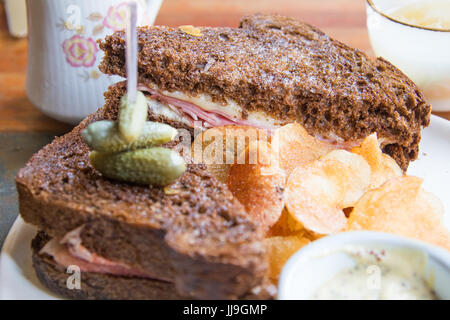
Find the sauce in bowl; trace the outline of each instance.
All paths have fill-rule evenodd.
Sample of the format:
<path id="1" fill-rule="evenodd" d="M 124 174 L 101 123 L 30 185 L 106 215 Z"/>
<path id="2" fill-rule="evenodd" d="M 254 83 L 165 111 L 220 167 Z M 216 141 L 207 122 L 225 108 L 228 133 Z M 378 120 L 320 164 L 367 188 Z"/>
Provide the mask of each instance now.
<path id="1" fill-rule="evenodd" d="M 355 263 L 353 267 L 347 268 L 339 272 L 319 287 L 310 299 L 317 300 L 346 300 L 350 299 L 363 300 L 437 300 L 438 298 L 433 289 L 433 279 L 425 275 L 426 257 L 425 255 L 413 250 L 401 249 L 392 249 L 390 250 L 349 247 L 341 250 L 354 259 Z"/>

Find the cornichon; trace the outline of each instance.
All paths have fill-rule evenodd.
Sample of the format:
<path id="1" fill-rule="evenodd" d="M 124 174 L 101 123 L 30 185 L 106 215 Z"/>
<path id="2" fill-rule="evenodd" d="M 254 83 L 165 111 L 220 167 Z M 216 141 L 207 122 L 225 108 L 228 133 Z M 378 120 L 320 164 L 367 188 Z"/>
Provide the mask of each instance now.
<path id="1" fill-rule="evenodd" d="M 120 181 L 145 185 L 167 186 L 182 175 L 186 170 L 186 165 L 184 160 L 179 154 L 172 150 L 166 148 L 156 147 L 154 148 L 137 150 L 111 154 L 94 151 L 90 152 L 90 161 L 92 165 L 106 177 Z"/>
<path id="2" fill-rule="evenodd" d="M 130 103 L 128 99 L 128 95 L 124 95 L 121 100 L 121 105 L 119 119 L 119 130 L 121 134 L 125 141 L 129 142 L 133 142 L 138 139 L 141 134 L 142 130 L 147 119 L 148 106 L 146 97 L 141 91 L 137 91 L 136 97 L 136 101 L 134 103 Z"/>
<path id="3" fill-rule="evenodd" d="M 96 151 L 107 153 L 113 153 L 149 147 L 156 146 L 169 142 L 174 139 L 177 134 L 177 130 L 169 125 L 149 121 L 145 122 L 140 136 L 133 142 L 126 141 L 119 132 L 119 126 L 116 121 L 104 120 L 91 123 L 82 133 L 83 138 L 90 148 Z"/>

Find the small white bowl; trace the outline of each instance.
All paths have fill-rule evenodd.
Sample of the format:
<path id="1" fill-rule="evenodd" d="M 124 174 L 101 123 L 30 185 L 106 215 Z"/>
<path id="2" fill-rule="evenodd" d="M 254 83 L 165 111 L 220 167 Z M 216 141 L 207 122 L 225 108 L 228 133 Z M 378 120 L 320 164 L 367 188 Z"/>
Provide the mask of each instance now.
<path id="1" fill-rule="evenodd" d="M 404 249 L 415 250 L 425 254 L 426 260 L 425 274 L 433 276 L 434 290 L 440 299 L 450 299 L 450 253 L 440 248 L 418 241 L 385 233 L 364 231 L 360 232 L 347 232 L 325 237 L 310 244 L 301 249 L 288 260 L 281 273 L 278 291 L 278 300 L 306 300 L 311 298 L 316 291 L 327 281 L 344 269 L 351 267 L 355 262 L 348 254 L 339 250 L 350 246 L 354 246 L 389 250 L 396 249 Z"/>
<path id="2" fill-rule="evenodd" d="M 450 51 L 450 30 L 422 27 L 406 23 L 392 17 L 392 12 L 398 8 L 415 3 L 410 0 L 366 0 L 367 14 L 367 27 L 372 47 L 376 55 L 384 58 L 396 66 L 412 79 L 423 92 L 428 102 L 432 105 L 433 111 L 450 111 L 450 61 L 448 52 Z"/>

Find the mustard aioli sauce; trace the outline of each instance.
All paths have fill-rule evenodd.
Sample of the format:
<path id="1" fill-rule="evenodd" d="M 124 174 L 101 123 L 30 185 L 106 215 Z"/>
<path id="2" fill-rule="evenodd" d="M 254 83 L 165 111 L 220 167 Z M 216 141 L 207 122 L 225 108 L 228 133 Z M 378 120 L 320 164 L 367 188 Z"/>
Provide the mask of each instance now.
<path id="1" fill-rule="evenodd" d="M 343 270 L 322 285 L 311 298 L 315 300 L 437 300 L 438 298 L 433 289 L 432 279 L 425 276 L 426 256 L 423 254 L 413 250 L 398 249 L 394 250 L 377 250 L 365 248 L 350 248 L 343 251 L 355 260 L 355 266 Z"/>

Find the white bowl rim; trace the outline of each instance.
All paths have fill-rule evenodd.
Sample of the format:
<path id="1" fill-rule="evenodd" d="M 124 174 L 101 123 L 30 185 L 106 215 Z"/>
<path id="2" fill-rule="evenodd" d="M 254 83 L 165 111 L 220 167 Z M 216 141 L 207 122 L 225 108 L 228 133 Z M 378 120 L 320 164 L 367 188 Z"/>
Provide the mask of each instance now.
<path id="1" fill-rule="evenodd" d="M 385 13 L 376 7 L 372 0 L 366 0 L 367 5 L 371 8 L 377 13 L 386 18 L 396 23 L 397 23 L 410 27 L 429 31 L 442 32 L 450 32 L 450 29 L 435 28 L 429 27 L 423 27 L 418 25 L 412 24 L 410 24 L 394 18 Z"/>
<path id="2" fill-rule="evenodd" d="M 443 266 L 447 271 L 450 278 L 450 253 L 443 249 L 438 247 L 421 241 L 387 233 L 370 231 L 350 231 L 328 236 L 312 242 L 302 248 L 291 257 L 284 266 L 280 275 L 278 287 L 278 300 L 287 300 L 292 299 L 289 295 L 290 280 L 296 271 L 297 266 L 308 262 L 308 261 L 326 250 L 331 250 L 350 245 L 363 246 L 374 246 L 385 245 L 391 247 L 396 247 L 404 249 L 411 249 L 424 252 L 437 263 Z"/>

